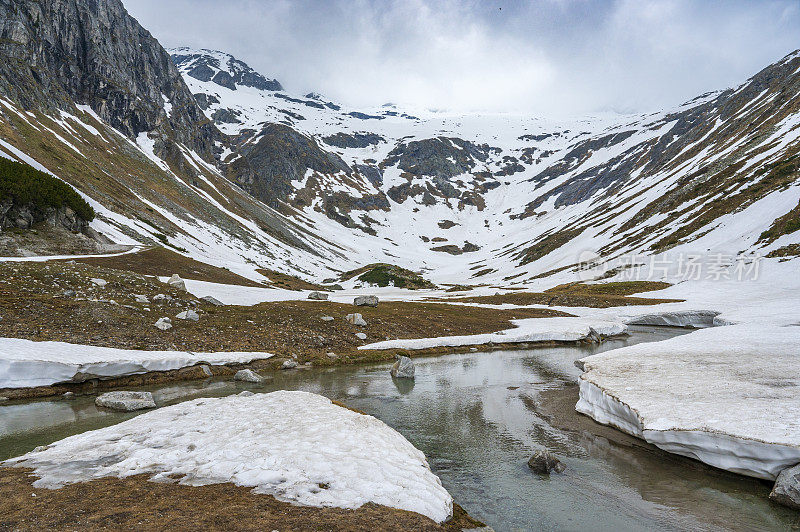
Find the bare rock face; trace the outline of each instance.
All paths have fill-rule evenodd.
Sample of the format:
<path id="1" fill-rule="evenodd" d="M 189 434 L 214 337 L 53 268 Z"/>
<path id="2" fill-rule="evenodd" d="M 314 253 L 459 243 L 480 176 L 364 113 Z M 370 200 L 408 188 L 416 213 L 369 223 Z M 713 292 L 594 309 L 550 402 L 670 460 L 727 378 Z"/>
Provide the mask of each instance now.
<path id="1" fill-rule="evenodd" d="M 792 508 L 800 510 L 800 463 L 796 466 L 782 471 L 777 478 L 774 486 L 769 496 L 773 500 L 778 503 Z"/>
<path id="2" fill-rule="evenodd" d="M 73 103 L 87 104 L 105 121 L 131 139 L 143 132 L 155 131 L 189 147 L 209 159 L 213 151 L 213 142 L 221 136 L 204 116 L 168 54 L 153 36 L 128 14 L 120 0 L 49 0 L 45 2 L 21 1 L 0 1 L 0 94 L 23 105 L 27 109 L 35 108 L 52 111 L 71 108 Z M 161 138 L 156 144 L 156 152 L 167 151 Z M 170 102 L 169 113 L 165 108 L 164 101 Z"/>
<path id="3" fill-rule="evenodd" d="M 566 468 L 555 456 L 548 451 L 543 449 L 536 452 L 528 461 L 528 466 L 535 472 L 541 474 L 548 474 L 552 471 L 559 473 L 563 472 Z"/>
<path id="4" fill-rule="evenodd" d="M 102 394 L 96 398 L 95 403 L 98 406 L 120 411 L 133 411 L 142 409 L 155 408 L 156 405 L 150 392 L 122 391 L 115 391 Z"/>

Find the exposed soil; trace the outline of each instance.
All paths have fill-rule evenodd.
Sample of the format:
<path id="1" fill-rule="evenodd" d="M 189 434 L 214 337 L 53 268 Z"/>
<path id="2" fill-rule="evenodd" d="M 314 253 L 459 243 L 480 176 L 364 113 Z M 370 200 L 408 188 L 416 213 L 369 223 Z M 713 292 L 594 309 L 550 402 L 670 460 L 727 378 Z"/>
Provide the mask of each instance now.
<path id="1" fill-rule="evenodd" d="M 183 278 L 204 281 L 245 286 L 265 286 L 256 282 L 236 274 L 226 269 L 203 263 L 161 247 L 155 247 L 138 252 L 110 257 L 90 257 L 75 259 L 73 261 L 100 267 L 116 269 L 151 276 L 170 276 L 176 273 Z"/>
<path id="2" fill-rule="evenodd" d="M 150 530 L 210 530 L 350 531 L 401 530 L 430 531 L 453 531 L 480 526 L 479 522 L 472 519 L 460 508 L 455 508 L 453 520 L 441 525 L 419 514 L 368 503 L 357 510 L 297 506 L 277 500 L 270 495 L 254 494 L 249 488 L 239 487 L 228 483 L 194 487 L 172 484 L 149 482 L 146 474 L 123 478 L 105 478 L 66 486 L 56 490 L 34 488 L 31 484 L 35 479 L 27 468 L 0 468 L 0 530 L 75 530 L 79 529 Z"/>
<path id="3" fill-rule="evenodd" d="M 563 285 L 541 292 L 518 292 L 492 295 L 488 296 L 477 296 L 457 298 L 450 300 L 456 302 L 500 305 L 509 304 L 525 306 L 536 305 L 605 308 L 618 306 L 647 305 L 676 302 L 682 300 L 633 297 L 629 294 L 664 289 L 670 285 L 666 283 L 645 281 L 633 281 L 617 283 L 589 284 L 578 283 Z"/>

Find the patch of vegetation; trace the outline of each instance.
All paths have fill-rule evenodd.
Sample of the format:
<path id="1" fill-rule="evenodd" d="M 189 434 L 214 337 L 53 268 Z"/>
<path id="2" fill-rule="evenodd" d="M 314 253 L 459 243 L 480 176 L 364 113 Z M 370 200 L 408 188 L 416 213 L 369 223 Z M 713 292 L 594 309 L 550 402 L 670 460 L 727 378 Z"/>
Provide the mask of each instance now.
<path id="1" fill-rule="evenodd" d="M 760 242 L 764 241 L 770 243 L 774 241 L 782 235 L 790 234 L 796 231 L 800 230 L 800 202 L 798 205 L 786 214 L 776 219 L 770 228 L 762 233 L 759 240 Z"/>
<path id="2" fill-rule="evenodd" d="M 382 263 L 368 265 L 358 269 L 343 273 L 340 278 L 344 281 L 356 277 L 360 281 L 381 287 L 394 286 L 399 288 L 416 289 L 431 289 L 436 288 L 436 285 L 425 279 L 419 274 L 410 270 L 394 265 Z"/>
<path id="3" fill-rule="evenodd" d="M 576 283 L 570 283 L 554 287 L 545 291 L 546 293 L 561 292 L 566 292 L 597 295 L 605 295 L 626 296 L 638 293 L 652 291 L 667 289 L 671 284 L 666 282 L 652 281 L 620 281 L 606 283 L 588 284 L 580 282 Z"/>
<path id="4" fill-rule="evenodd" d="M 790 258 L 800 256 L 800 244 L 791 244 L 777 249 L 772 251 L 765 256 L 768 258 Z"/>
<path id="5" fill-rule="evenodd" d="M 0 158 L 0 200 L 5 200 L 10 198 L 14 206 L 21 206 L 31 205 L 40 210 L 50 208 L 59 209 L 66 206 L 72 209 L 79 217 L 88 222 L 94 219 L 95 213 L 92 207 L 68 184 L 27 164 Z"/>

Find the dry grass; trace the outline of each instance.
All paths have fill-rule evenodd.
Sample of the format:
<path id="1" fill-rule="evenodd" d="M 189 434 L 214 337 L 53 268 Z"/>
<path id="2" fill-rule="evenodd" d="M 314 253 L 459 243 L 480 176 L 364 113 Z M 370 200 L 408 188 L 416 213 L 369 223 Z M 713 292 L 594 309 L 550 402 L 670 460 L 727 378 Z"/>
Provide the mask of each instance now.
<path id="1" fill-rule="evenodd" d="M 183 278 L 211 282 L 244 286 L 263 286 L 263 285 L 234 273 L 229 270 L 200 262 L 162 247 L 155 247 L 138 252 L 109 257 L 91 257 L 74 259 L 78 262 L 101 267 L 127 271 L 149 276 L 170 276 L 176 273 Z"/>
<path id="2" fill-rule="evenodd" d="M 33 488 L 30 470 L 22 468 L 1 468 L 0 473 L 0 529 L 9 530 L 203 530 L 358 531 L 454 531 L 481 525 L 458 507 L 451 522 L 440 525 L 419 514 L 369 503 L 356 510 L 297 506 L 279 501 L 270 495 L 254 494 L 250 489 L 229 484 L 219 484 L 196 487 L 150 482 L 144 474 L 123 479 L 107 478 L 69 485 L 56 490 Z"/>

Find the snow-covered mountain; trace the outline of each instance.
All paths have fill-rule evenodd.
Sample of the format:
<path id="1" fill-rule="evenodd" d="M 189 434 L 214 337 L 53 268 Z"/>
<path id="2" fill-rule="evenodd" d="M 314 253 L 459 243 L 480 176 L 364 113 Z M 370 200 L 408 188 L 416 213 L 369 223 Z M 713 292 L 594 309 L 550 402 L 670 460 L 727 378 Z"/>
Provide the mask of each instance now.
<path id="1" fill-rule="evenodd" d="M 579 276 L 578 263 L 588 257 L 616 266 L 632 254 L 695 250 L 732 255 L 757 252 L 791 258 L 800 254 L 800 180 L 800 53 L 790 54 L 737 87 L 703 95 L 675 109 L 645 115 L 585 117 L 562 122 L 515 114 L 462 114 L 385 106 L 354 110 L 315 94 L 291 94 L 277 81 L 223 52 L 178 48 L 167 53 L 125 10 L 118 0 L 108 0 L 101 9 L 94 1 L 78 0 L 0 9 L 0 156 L 21 160 L 46 170 L 76 187 L 99 213 L 93 227 L 118 242 L 161 243 L 205 261 L 252 275 L 260 266 L 318 280 L 374 262 L 387 262 L 422 272 L 437 284 L 526 283 L 548 275 L 567 282 Z M 114 39 L 99 38 L 111 31 Z"/>
<path id="2" fill-rule="evenodd" d="M 458 114 L 398 108 L 390 104 L 374 109 L 350 109 L 315 95 L 290 95 L 277 83 L 267 90 L 243 83 L 231 85 L 196 75 L 197 65 L 213 62 L 232 79 L 243 64 L 226 53 L 180 48 L 170 53 L 207 116 L 224 132 L 236 139 L 236 148 L 223 160 L 229 175 L 258 198 L 307 221 L 312 230 L 349 248 L 349 255 L 361 263 L 388 261 L 427 271 L 443 280 L 523 281 L 570 266 L 589 252 L 607 257 L 659 252 L 684 244 L 694 250 L 734 255 L 744 252 L 769 253 L 799 241 L 785 222 L 799 213 L 798 156 L 800 130 L 800 53 L 790 54 L 737 87 L 700 96 L 675 109 L 645 115 L 589 117 L 558 123 L 532 116 L 505 114 Z"/>

